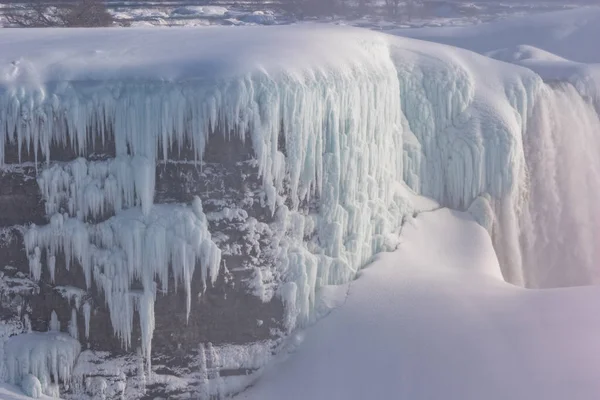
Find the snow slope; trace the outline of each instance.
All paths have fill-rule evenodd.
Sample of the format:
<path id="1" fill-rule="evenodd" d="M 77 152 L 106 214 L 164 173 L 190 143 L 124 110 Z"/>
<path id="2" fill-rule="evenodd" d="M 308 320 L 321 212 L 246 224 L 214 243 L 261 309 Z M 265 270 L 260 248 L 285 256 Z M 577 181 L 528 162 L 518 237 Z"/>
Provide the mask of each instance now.
<path id="1" fill-rule="evenodd" d="M 503 282 L 489 235 L 465 214 L 443 209 L 420 215 L 406 224 L 402 234 L 402 242 L 397 251 L 378 256 L 351 285 L 345 305 L 311 328 L 298 334 L 296 351 L 284 362 L 272 365 L 258 383 L 238 398 L 267 400 L 276 399 L 353 400 L 368 399 L 458 399 L 465 400 L 594 399 L 600 392 L 597 372 L 600 367 L 600 318 L 597 305 L 600 300 L 600 287 L 535 290 L 522 289 Z"/>

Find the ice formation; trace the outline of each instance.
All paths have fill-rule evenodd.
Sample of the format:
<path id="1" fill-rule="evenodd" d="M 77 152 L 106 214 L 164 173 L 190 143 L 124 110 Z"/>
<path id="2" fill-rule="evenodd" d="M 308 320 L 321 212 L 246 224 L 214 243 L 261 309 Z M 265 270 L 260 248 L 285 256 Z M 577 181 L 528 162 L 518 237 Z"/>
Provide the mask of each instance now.
<path id="1" fill-rule="evenodd" d="M 205 286 L 214 282 L 218 274 L 220 263 L 220 251 L 212 241 L 200 200 L 196 198 L 191 206 L 177 205 L 156 205 L 149 214 L 145 216 L 140 206 L 124 210 L 107 220 L 97 224 L 88 224 L 76 218 L 71 218 L 66 214 L 53 214 L 50 224 L 41 227 L 33 226 L 25 233 L 25 247 L 35 266 L 31 271 L 33 277 L 39 279 L 42 270 L 38 268 L 41 249 L 52 255 L 64 253 L 67 270 L 72 262 L 77 261 L 83 270 L 88 288 L 93 284 L 104 294 L 110 314 L 113 329 L 126 348 L 130 346 L 134 311 L 139 313 L 142 336 L 142 351 L 149 365 L 154 321 L 154 305 L 158 282 L 162 291 L 168 291 L 169 271 L 173 274 L 176 283 L 183 286 L 187 298 L 186 307 L 189 316 L 191 305 L 191 281 L 198 261 L 201 266 L 201 276 Z M 90 312 L 89 303 L 84 303 L 85 332 L 88 337 Z M 69 331 L 74 336 L 76 329 L 76 315 L 73 316 Z M 134 282 L 142 283 L 142 291 L 132 289 Z M 51 324 L 52 330 L 60 330 L 60 326 Z"/>
<path id="2" fill-rule="evenodd" d="M 100 217 L 106 213 L 117 212 L 123 209 L 139 205 L 147 215 L 153 202 L 155 165 L 143 157 L 138 156 L 134 157 L 121 156 L 111 160 L 94 162 L 79 158 L 64 165 L 56 164 L 49 168 L 43 170 L 38 178 L 38 183 L 44 200 L 47 214 L 51 215 L 63 209 L 71 216 L 75 216 L 82 220 L 91 217 Z"/>
<path id="3" fill-rule="evenodd" d="M 59 332 L 52 331 L 43 333 L 34 332 L 22 334 L 10 337 L 5 343 L 4 350 L 4 360 L 7 371 L 7 381 L 12 384 L 22 383 L 28 386 L 33 386 L 32 390 L 36 388 L 35 379 L 39 381 L 43 394 L 54 395 L 58 382 L 69 384 L 73 366 L 80 352 L 80 345 L 78 341 L 70 336 Z"/>
<path id="4" fill-rule="evenodd" d="M 38 378 L 30 374 L 26 374 L 23 378 L 21 382 L 21 387 L 24 393 L 28 396 L 36 399 L 41 397 L 43 393 L 41 384 Z"/>

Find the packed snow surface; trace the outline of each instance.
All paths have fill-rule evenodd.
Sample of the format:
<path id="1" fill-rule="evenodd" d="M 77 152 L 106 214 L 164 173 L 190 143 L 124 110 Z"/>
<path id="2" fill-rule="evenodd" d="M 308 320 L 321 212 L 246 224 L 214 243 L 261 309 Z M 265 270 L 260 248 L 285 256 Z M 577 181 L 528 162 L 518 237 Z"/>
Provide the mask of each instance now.
<path id="1" fill-rule="evenodd" d="M 489 234 L 465 214 L 444 209 L 430 213 L 424 213 L 405 225 L 397 252 L 380 254 L 351 285 L 345 304 L 314 326 L 297 334 L 295 351 L 287 360 L 272 364 L 259 382 L 239 398 L 267 400 L 282 399 L 346 400 L 377 399 L 448 399 L 477 400 L 534 399 L 563 400 L 568 398 L 593 399 L 600 393 L 600 381 L 596 378 L 600 365 L 600 318 L 597 305 L 600 301 L 600 287 L 532 290 L 516 287 L 504 282 Z"/>

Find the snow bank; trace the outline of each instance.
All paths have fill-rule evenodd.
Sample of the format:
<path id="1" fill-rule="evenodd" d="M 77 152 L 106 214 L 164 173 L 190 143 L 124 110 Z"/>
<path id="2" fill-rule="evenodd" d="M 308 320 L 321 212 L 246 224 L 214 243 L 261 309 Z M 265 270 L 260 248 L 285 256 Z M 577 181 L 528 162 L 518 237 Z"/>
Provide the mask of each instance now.
<path id="1" fill-rule="evenodd" d="M 535 290 L 519 288 L 503 282 L 489 235 L 466 215 L 444 209 L 431 213 L 425 213 L 406 224 L 402 234 L 402 243 L 396 252 L 381 254 L 351 285 L 345 305 L 306 331 L 297 335 L 294 351 L 287 360 L 272 364 L 260 380 L 239 397 L 245 399 L 397 399 L 425 399 L 504 400 L 508 398 L 562 400 L 567 398 L 594 399 L 600 391 L 597 373 L 600 367 L 600 320 L 596 305 L 600 300 L 600 289 L 595 287 Z"/>

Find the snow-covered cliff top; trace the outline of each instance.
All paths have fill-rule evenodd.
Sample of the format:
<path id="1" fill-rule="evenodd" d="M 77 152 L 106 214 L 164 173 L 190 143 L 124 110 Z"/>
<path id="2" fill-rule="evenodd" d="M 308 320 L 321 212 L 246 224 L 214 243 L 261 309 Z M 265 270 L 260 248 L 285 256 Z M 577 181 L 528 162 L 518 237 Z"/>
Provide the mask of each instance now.
<path id="1" fill-rule="evenodd" d="M 396 38 L 364 29 L 313 24 L 297 26 L 260 27 L 223 27 L 158 30 L 142 28 L 118 29 L 30 29 L 26 30 L 4 29 L 0 32 L 0 91 L 15 87 L 44 85 L 50 82 L 71 81 L 159 80 L 163 81 L 196 80 L 237 76 L 258 70 L 272 72 L 283 70 L 289 73 L 300 71 L 348 67 L 366 68 L 389 54 L 389 45 L 428 54 L 428 58 L 467 57 L 467 53 L 433 44 Z M 490 63 L 478 58 L 481 63 Z"/>
<path id="2" fill-rule="evenodd" d="M 157 30 L 143 28 L 119 29 L 40 30 L 36 29 L 21 30 L 5 29 L 0 32 L 0 63 L 2 70 L 0 85 L 5 88 L 17 84 L 36 84 L 54 81 L 110 80 L 176 80 L 199 79 L 237 75 L 263 68 L 271 70 L 282 68 L 288 72 L 313 67 L 325 68 L 329 65 L 352 61 L 355 65 L 376 62 L 373 54 L 386 42 L 383 35 L 364 30 L 326 26 L 266 27 L 241 27 L 236 29 L 224 27 Z"/>

